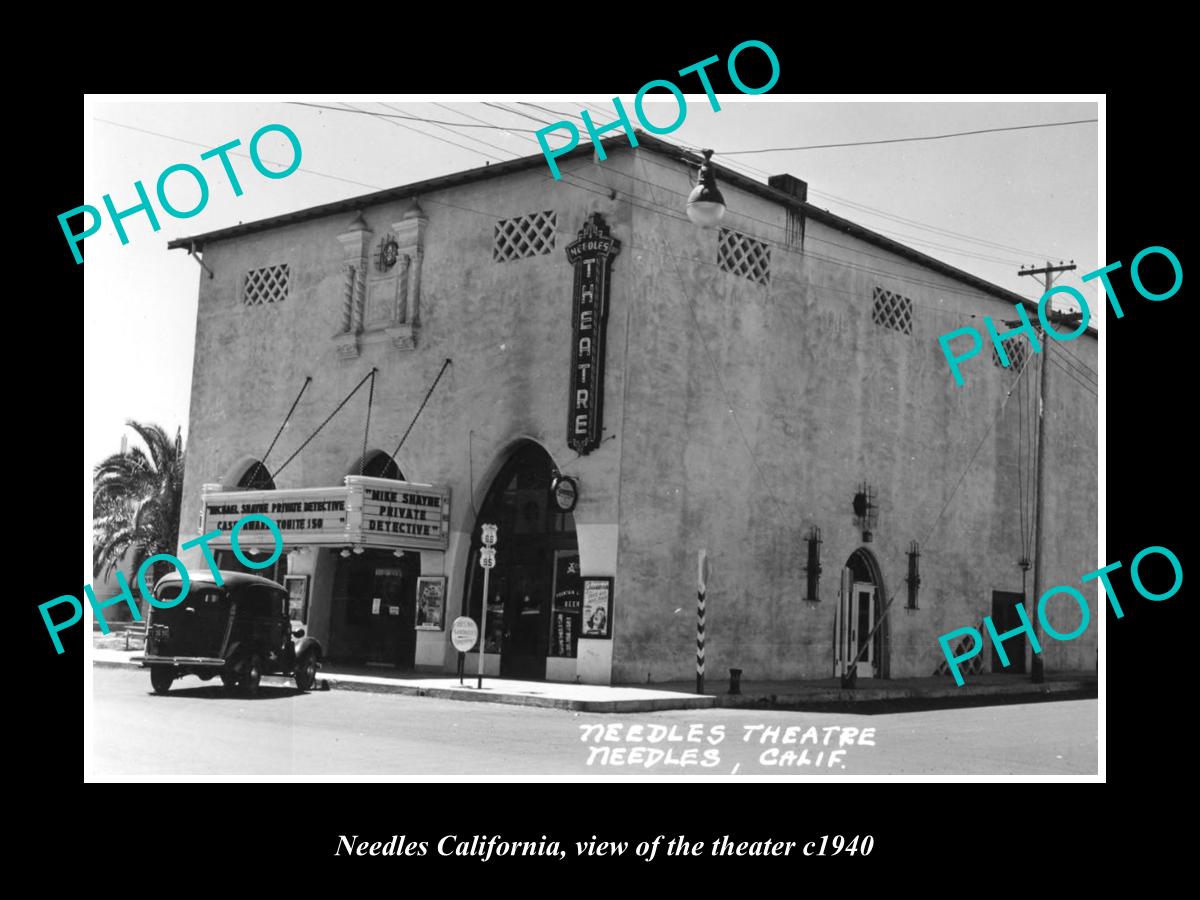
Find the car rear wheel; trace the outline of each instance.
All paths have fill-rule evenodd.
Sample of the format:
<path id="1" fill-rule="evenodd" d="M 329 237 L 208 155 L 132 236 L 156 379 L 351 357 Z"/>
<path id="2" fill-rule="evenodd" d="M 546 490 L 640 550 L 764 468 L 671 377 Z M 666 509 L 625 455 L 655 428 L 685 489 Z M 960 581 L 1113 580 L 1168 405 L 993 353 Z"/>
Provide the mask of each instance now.
<path id="1" fill-rule="evenodd" d="M 151 669 L 151 680 L 154 691 L 159 694 L 166 694 L 169 690 L 174 680 L 174 675 L 169 669 L 162 667 L 156 667 Z"/>
<path id="2" fill-rule="evenodd" d="M 254 698 L 258 696 L 261 677 L 262 663 L 259 655 L 255 654 L 250 656 L 241 680 L 242 689 L 248 697 Z"/>
<path id="3" fill-rule="evenodd" d="M 315 684 L 318 665 L 318 661 L 315 653 L 307 653 L 298 660 L 294 675 L 297 688 L 302 692 L 310 691 Z"/>

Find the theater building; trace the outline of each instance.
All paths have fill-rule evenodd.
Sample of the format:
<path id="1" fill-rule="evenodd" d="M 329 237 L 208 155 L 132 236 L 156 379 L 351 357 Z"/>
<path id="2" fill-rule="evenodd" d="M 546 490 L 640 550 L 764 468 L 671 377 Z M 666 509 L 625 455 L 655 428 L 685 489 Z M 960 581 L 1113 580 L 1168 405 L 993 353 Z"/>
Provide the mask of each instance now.
<path id="1" fill-rule="evenodd" d="M 943 662 L 937 636 L 992 615 L 1000 626 L 1034 585 L 1019 561 L 1033 553 L 1033 432 L 1042 359 L 1022 337 L 1011 341 L 1009 368 L 989 347 L 963 367 L 966 386 L 955 388 L 937 337 L 983 318 L 1013 319 L 1021 297 L 807 203 L 805 182 L 784 174 L 764 184 L 717 167 L 728 212 L 717 228 L 698 228 L 684 213 L 698 157 L 641 133 L 638 149 L 611 139 L 604 161 L 585 146 L 558 160 L 565 177 L 555 182 L 539 154 L 171 242 L 201 260 L 181 544 L 214 529 L 223 567 L 242 568 L 228 549 L 232 523 L 253 511 L 279 522 L 286 550 L 267 572 L 291 591 L 293 612 L 335 661 L 425 672 L 456 671 L 449 627 L 456 616 L 485 617 L 485 671 L 494 675 L 603 684 L 691 679 L 696 665 L 697 552 L 708 551 L 707 666 L 711 679 L 738 667 L 747 679 L 828 678 L 857 656 L 859 677 L 927 677 Z M 1046 585 L 1071 584 L 1096 567 L 1097 400 L 1085 383 L 1051 365 L 1047 380 L 1044 494 Z M 1073 642 L 1043 641 L 1048 670 L 1096 668 L 1095 591 L 1088 591 L 1094 624 Z M 1098 367 L 1095 332 L 1068 343 L 1076 373 Z M 495 563 L 484 598 L 480 525 L 496 524 Z M 1050 610 L 1059 632 L 1074 631 L 1081 613 L 1067 602 Z M 1007 644 L 1017 670 L 1029 663 L 1022 637 Z M 241 544 L 270 541 L 270 533 L 246 527 Z M 194 547 L 181 553 L 194 568 L 206 565 Z"/>

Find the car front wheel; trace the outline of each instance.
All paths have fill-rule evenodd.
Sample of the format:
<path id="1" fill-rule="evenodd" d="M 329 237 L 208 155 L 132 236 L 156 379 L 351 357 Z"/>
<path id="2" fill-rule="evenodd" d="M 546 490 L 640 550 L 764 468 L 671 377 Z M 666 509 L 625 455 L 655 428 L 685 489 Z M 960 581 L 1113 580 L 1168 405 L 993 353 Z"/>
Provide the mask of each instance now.
<path id="1" fill-rule="evenodd" d="M 243 675 L 241 681 L 242 688 L 247 696 L 253 698 L 258 696 L 260 684 L 262 665 L 261 659 L 256 653 L 249 658 Z"/>
<path id="2" fill-rule="evenodd" d="M 310 691 L 315 684 L 318 665 L 316 655 L 312 653 L 307 653 L 297 661 L 294 677 L 298 690 L 302 692 Z"/>
<path id="3" fill-rule="evenodd" d="M 171 670 L 163 667 L 156 667 L 151 669 L 151 680 L 154 691 L 159 694 L 166 694 L 169 690 L 174 680 L 174 675 Z"/>

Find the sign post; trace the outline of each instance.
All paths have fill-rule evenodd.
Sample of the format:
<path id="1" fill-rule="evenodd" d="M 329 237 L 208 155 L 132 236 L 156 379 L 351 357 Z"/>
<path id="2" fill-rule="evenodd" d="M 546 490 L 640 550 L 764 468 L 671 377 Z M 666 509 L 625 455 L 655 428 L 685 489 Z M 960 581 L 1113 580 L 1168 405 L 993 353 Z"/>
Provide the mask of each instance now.
<path id="1" fill-rule="evenodd" d="M 480 565 L 484 571 L 483 591 L 481 609 L 478 676 L 477 689 L 481 689 L 484 670 L 484 653 L 486 637 L 486 619 L 489 594 L 489 581 L 490 571 L 495 565 L 495 546 L 497 538 L 497 526 L 493 524 L 483 524 L 482 529 L 482 540 L 483 546 L 480 551 Z"/>
<path id="2" fill-rule="evenodd" d="M 469 651 L 475 644 L 479 635 L 479 630 L 474 620 L 467 616 L 460 616 L 452 622 L 451 635 L 452 644 L 458 652 L 458 663 L 457 667 L 461 686 L 463 681 L 465 662 L 465 652 Z"/>
<path id="3" fill-rule="evenodd" d="M 700 549 L 698 556 L 698 605 L 697 642 L 696 687 L 696 694 L 704 694 L 705 656 L 705 599 L 707 582 L 709 574 L 709 566 L 706 549 Z"/>

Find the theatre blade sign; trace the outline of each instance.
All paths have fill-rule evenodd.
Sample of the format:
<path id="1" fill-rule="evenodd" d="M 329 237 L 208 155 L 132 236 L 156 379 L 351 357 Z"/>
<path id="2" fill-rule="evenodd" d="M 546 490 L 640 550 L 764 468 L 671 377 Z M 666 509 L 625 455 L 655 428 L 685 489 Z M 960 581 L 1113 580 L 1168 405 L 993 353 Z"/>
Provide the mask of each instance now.
<path id="1" fill-rule="evenodd" d="M 203 489 L 201 534 L 219 530 L 221 536 L 212 540 L 212 546 L 228 547 L 233 525 L 245 515 L 256 513 L 271 517 L 281 532 L 286 546 L 350 546 L 418 550 L 446 550 L 449 534 L 450 488 L 363 476 L 346 476 L 344 486 L 252 491 L 223 491 L 208 485 Z M 274 548 L 274 540 L 269 530 L 252 521 L 239 532 L 238 546 Z"/>
<path id="2" fill-rule="evenodd" d="M 594 213 L 587 219 L 576 240 L 566 248 L 568 259 L 575 268 L 573 296 L 573 345 L 569 403 L 568 446 L 583 455 L 598 447 L 601 440 L 602 430 L 605 342 L 609 293 L 609 272 L 612 259 L 620 251 L 620 241 L 612 237 L 600 213 Z"/>

